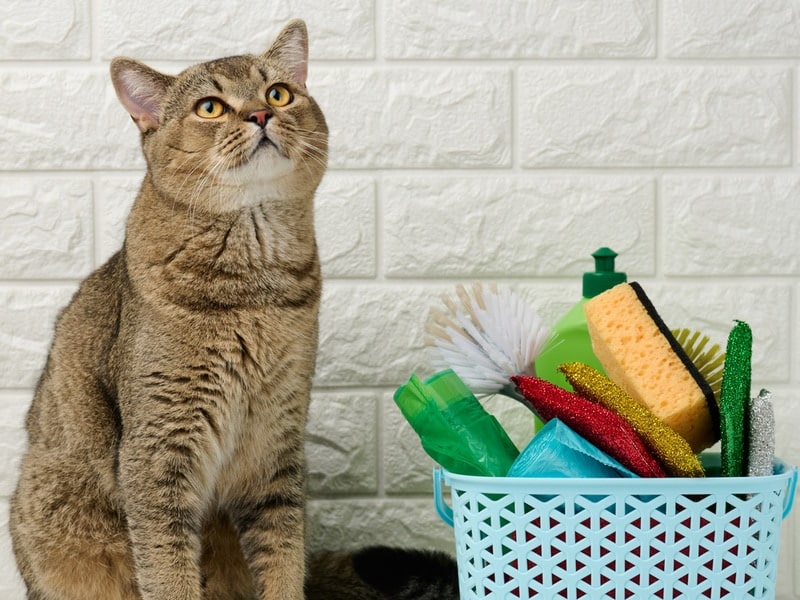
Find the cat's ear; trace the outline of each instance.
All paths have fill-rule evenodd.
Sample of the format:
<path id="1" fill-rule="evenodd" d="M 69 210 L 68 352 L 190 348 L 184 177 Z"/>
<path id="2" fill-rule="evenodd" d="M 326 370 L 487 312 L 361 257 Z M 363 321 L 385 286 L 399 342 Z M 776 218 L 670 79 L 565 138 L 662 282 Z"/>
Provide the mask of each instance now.
<path id="1" fill-rule="evenodd" d="M 113 60 L 110 67 L 111 77 L 117 96 L 122 104 L 129 113 L 139 129 L 143 132 L 157 129 L 160 124 L 161 109 L 167 90 L 173 81 L 174 77 L 163 74 L 135 60 L 128 58 L 120 57 Z"/>
<path id="2" fill-rule="evenodd" d="M 264 54 L 264 58 L 278 62 L 290 71 L 296 83 L 305 88 L 308 69 L 308 34 L 305 22 L 299 19 L 294 19 L 288 23 L 276 38 L 272 45 Z"/>

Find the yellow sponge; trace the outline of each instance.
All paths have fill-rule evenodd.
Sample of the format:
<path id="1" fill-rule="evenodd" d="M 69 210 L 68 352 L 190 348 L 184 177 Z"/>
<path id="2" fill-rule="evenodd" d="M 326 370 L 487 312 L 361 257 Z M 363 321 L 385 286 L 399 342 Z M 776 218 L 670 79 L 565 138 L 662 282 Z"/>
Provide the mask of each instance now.
<path id="1" fill-rule="evenodd" d="M 633 282 L 620 284 L 588 301 L 584 306 L 585 314 L 594 352 L 610 379 L 687 440 L 695 454 L 711 446 L 719 439 L 719 411 L 713 392 L 659 316 L 639 284 Z"/>

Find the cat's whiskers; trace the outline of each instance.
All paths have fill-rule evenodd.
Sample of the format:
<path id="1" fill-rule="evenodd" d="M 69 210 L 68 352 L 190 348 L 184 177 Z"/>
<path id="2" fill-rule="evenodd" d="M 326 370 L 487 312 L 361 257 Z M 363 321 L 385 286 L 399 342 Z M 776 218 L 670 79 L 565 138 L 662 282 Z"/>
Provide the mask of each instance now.
<path id="1" fill-rule="evenodd" d="M 203 169 L 208 163 L 208 156 L 204 155 L 200 160 L 190 157 L 185 158 L 181 165 L 177 166 L 175 169 L 176 172 L 180 173 L 186 163 L 194 162 L 194 166 L 186 172 L 175 193 L 173 199 L 173 204 L 180 199 L 189 180 L 194 178 L 195 173 L 200 169 Z M 194 193 L 194 188 L 190 194 L 190 198 Z"/>
<path id="2" fill-rule="evenodd" d="M 214 161 L 197 182 L 189 199 L 189 222 L 190 230 L 193 234 L 194 228 L 194 220 L 197 208 L 201 199 L 202 193 L 205 189 L 209 189 L 209 182 L 213 181 L 218 179 L 217 175 L 224 170 L 229 159 L 229 155 L 221 154 Z"/>
<path id="3" fill-rule="evenodd" d="M 327 164 L 327 151 L 324 149 L 308 141 L 301 138 L 295 140 L 298 147 L 296 148 L 307 171 L 311 171 L 312 163 L 316 163 L 320 167 L 324 169 Z"/>
<path id="4" fill-rule="evenodd" d="M 211 149 L 213 155 L 213 159 L 206 155 L 187 175 L 184 182 L 200 167 L 205 172 L 196 180 L 188 199 L 190 236 L 194 234 L 194 217 L 204 189 L 216 188 L 217 198 L 222 204 L 222 196 L 221 191 L 224 186 L 219 177 L 221 173 L 230 171 L 237 157 L 242 154 L 241 149 L 247 140 L 243 138 L 240 130 L 234 130 L 215 142 Z M 216 185 L 209 186 L 210 181 Z"/>
<path id="5" fill-rule="evenodd" d="M 290 137 L 293 139 L 301 159 L 310 159 L 310 163 L 308 160 L 303 160 L 305 169 L 311 173 L 312 167 L 311 163 L 315 163 L 324 169 L 327 165 L 328 152 L 327 147 L 327 134 L 318 131 L 310 130 L 292 125 L 293 126 L 287 126 L 287 130 L 294 134 Z"/>

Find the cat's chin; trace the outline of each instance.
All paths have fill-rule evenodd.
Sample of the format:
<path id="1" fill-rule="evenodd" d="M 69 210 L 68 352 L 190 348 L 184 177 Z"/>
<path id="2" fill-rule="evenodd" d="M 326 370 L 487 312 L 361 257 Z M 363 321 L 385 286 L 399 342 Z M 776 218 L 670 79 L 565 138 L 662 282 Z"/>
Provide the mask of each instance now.
<path id="1" fill-rule="evenodd" d="M 262 150 L 250 160 L 220 175 L 221 191 L 216 197 L 214 209 L 222 213 L 230 212 L 261 205 L 267 202 L 285 202 L 288 197 L 295 197 L 295 176 L 296 168 L 293 162 L 272 147 L 269 151 Z"/>
<path id="2" fill-rule="evenodd" d="M 285 177 L 291 173 L 295 168 L 293 161 L 280 152 L 276 146 L 271 144 L 261 144 L 258 149 L 249 160 L 231 169 L 227 175 L 230 183 L 247 185 L 252 184 L 259 186 Z"/>

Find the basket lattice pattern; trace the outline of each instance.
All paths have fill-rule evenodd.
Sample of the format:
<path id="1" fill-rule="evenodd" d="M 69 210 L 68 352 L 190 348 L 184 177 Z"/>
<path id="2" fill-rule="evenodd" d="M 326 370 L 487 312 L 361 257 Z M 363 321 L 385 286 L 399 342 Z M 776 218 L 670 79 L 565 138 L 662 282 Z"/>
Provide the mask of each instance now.
<path id="1" fill-rule="evenodd" d="M 642 495 L 609 494 L 575 495 L 569 494 L 483 493 L 453 488 L 452 498 L 462 599 L 638 599 L 774 599 L 780 528 L 784 503 L 782 489 L 746 494 L 664 494 Z"/>

